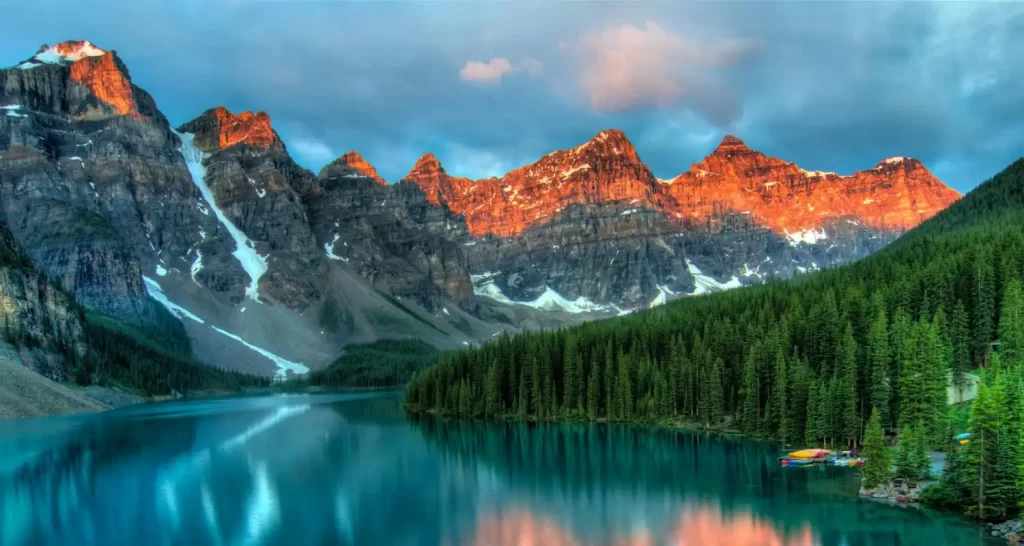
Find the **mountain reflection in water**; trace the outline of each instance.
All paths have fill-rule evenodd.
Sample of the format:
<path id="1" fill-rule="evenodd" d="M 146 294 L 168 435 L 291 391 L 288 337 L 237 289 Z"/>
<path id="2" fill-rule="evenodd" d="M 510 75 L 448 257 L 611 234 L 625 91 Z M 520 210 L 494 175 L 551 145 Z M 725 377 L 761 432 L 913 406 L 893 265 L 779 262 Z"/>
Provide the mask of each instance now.
<path id="1" fill-rule="evenodd" d="M 719 544 L 797 546 L 990 545 L 982 530 L 956 520 L 856 500 L 857 474 L 845 468 L 782 469 L 777 462 L 777 446 L 709 434 L 616 425 L 488 423 L 406 418 L 401 411 L 399 392 L 334 395 L 299 395 L 160 403 L 93 415 L 0 423 L 0 546 L 242 545 L 447 546 L 715 546 Z"/>
<path id="2" fill-rule="evenodd" d="M 464 546 L 726 546 L 746 545 L 767 546 L 816 546 L 820 543 L 806 526 L 789 536 L 785 536 L 770 523 L 755 519 L 750 513 L 742 512 L 733 514 L 727 517 L 714 508 L 693 506 L 684 509 L 673 526 L 665 536 L 655 537 L 651 531 L 645 530 L 638 531 L 624 538 L 590 540 L 578 537 L 552 520 L 536 516 L 527 510 L 512 511 L 500 516 L 484 516 L 480 521 L 472 538 L 464 542 Z"/>

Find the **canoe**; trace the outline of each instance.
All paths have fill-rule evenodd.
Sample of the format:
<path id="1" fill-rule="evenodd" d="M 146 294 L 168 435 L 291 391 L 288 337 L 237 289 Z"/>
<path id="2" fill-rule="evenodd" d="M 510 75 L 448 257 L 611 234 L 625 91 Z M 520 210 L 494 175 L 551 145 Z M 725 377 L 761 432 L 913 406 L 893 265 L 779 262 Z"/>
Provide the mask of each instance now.
<path id="1" fill-rule="evenodd" d="M 796 459 L 816 459 L 825 457 L 831 454 L 832 452 L 826 449 L 807 449 L 789 453 L 789 457 Z"/>
<path id="2" fill-rule="evenodd" d="M 787 466 L 802 466 L 816 463 L 815 459 L 793 459 L 789 460 Z"/>

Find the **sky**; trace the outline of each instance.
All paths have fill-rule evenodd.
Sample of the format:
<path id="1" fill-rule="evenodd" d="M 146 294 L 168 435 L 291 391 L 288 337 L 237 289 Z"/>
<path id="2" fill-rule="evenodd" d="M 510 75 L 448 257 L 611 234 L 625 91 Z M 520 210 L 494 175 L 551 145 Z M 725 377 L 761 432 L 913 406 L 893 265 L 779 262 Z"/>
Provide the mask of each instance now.
<path id="1" fill-rule="evenodd" d="M 400 179 L 423 153 L 433 152 L 451 175 L 479 178 L 498 175 L 558 149 L 572 148 L 608 128 L 622 129 L 658 178 L 672 178 L 712 151 L 725 133 L 737 135 L 753 148 L 809 169 L 848 173 L 869 168 L 891 155 L 916 157 L 947 184 L 964 193 L 1024 154 L 1024 3 L 732 2 L 581 1 L 567 2 L 421 1 L 97 0 L 64 2 L 0 0 L 7 23 L 0 35 L 0 66 L 12 65 L 33 55 L 42 44 L 79 38 L 116 51 L 129 68 L 134 83 L 150 92 L 173 125 L 180 125 L 212 107 L 266 111 L 296 161 L 315 171 L 348 150 L 358 150 L 389 182 Z"/>

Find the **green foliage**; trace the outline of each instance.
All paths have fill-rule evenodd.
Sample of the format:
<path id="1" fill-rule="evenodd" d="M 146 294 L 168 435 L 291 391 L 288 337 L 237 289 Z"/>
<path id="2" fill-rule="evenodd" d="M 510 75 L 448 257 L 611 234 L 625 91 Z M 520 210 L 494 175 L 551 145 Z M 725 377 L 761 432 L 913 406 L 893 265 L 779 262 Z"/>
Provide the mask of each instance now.
<path id="1" fill-rule="evenodd" d="M 72 375 L 81 384 L 90 382 L 88 378 L 96 377 L 102 383 L 114 385 L 148 395 L 169 395 L 173 389 L 183 393 L 195 391 L 239 391 L 243 386 L 269 386 L 269 379 L 219 369 L 197 362 L 192 358 L 190 346 L 180 323 L 161 308 L 157 323 L 144 328 L 125 324 L 103 315 L 92 313 L 86 314 L 87 337 L 89 350 L 86 360 L 73 364 Z"/>
<path id="2" fill-rule="evenodd" d="M 925 447 L 925 434 L 923 425 L 919 422 L 907 427 L 901 435 L 897 448 L 897 453 L 895 459 L 896 475 L 903 478 L 918 479 L 926 476 L 930 468 L 931 460 Z"/>
<path id="3" fill-rule="evenodd" d="M 307 381 L 312 385 L 332 387 L 387 387 L 405 384 L 419 371 L 436 360 L 439 354 L 437 349 L 419 340 L 381 340 L 370 344 L 352 345 L 345 347 L 345 353 L 325 369 L 311 372 Z"/>
<path id="4" fill-rule="evenodd" d="M 890 478 L 892 462 L 885 445 L 885 438 L 878 412 L 872 411 L 865 433 L 862 454 L 866 459 L 862 469 L 862 485 L 867 488 L 872 488 L 884 483 Z"/>

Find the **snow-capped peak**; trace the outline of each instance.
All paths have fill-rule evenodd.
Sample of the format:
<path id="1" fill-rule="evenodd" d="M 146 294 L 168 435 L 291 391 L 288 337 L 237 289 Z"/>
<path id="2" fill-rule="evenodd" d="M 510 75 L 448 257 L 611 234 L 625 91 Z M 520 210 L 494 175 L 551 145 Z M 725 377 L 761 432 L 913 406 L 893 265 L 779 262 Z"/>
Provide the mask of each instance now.
<path id="1" fill-rule="evenodd" d="M 35 62 L 49 64 L 62 64 L 81 60 L 86 57 L 96 57 L 105 55 L 107 51 L 94 45 L 88 41 L 67 41 L 51 45 L 47 45 L 42 47 L 31 60 Z"/>

